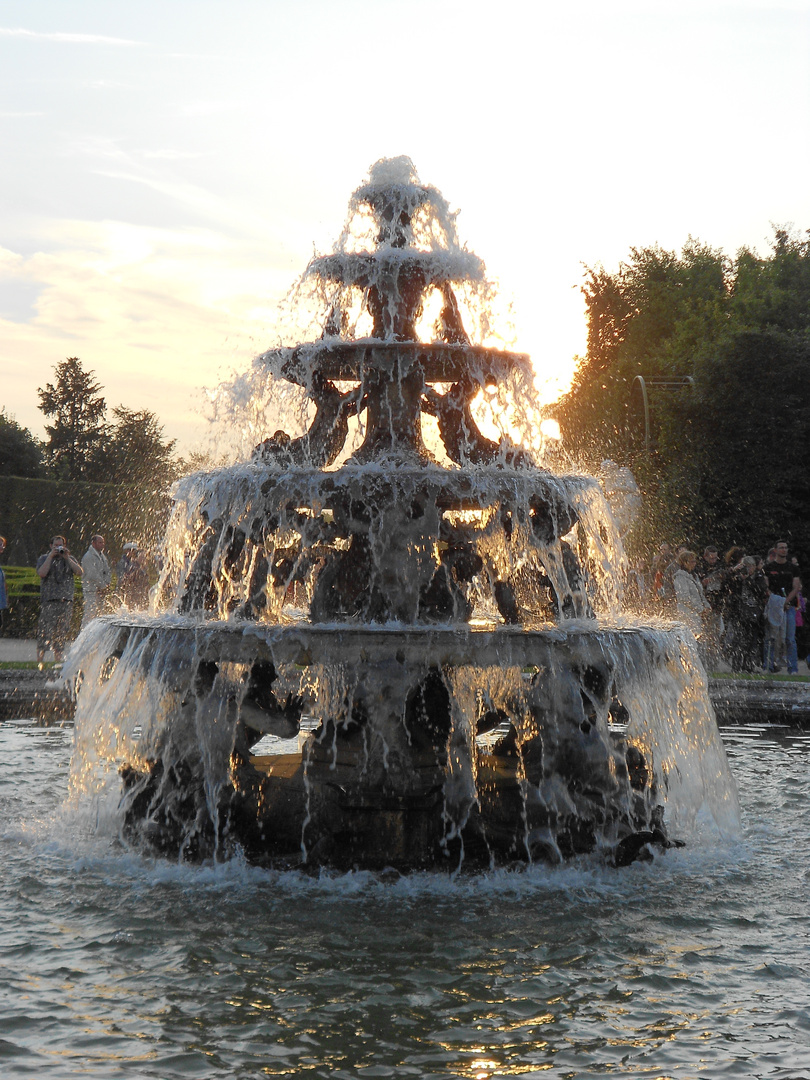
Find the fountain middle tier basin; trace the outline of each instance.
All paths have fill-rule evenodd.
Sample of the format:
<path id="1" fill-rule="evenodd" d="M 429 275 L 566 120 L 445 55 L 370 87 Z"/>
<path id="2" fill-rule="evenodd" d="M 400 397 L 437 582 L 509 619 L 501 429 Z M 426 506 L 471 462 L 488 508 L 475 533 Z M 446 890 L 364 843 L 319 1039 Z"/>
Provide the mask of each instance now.
<path id="1" fill-rule="evenodd" d="M 366 515 L 374 515 L 395 502 L 407 503 L 403 510 L 420 522 L 427 506 L 434 506 L 440 513 L 469 510 L 504 511 L 531 520 L 541 509 L 554 523 L 544 527 L 542 536 L 550 541 L 569 531 L 599 487 L 594 479 L 578 475 L 560 476 L 538 470 L 496 467 L 467 470 L 425 466 L 411 467 L 398 461 L 393 469 L 385 460 L 379 465 L 349 464 L 330 472 L 314 468 L 248 464 L 191 476 L 181 483 L 175 498 L 188 504 L 187 519 L 221 520 L 259 534 L 266 530 L 266 521 L 303 524 L 299 509 L 318 516 L 326 509 L 340 513 L 360 502 Z M 440 539 L 438 519 L 434 525 L 435 539 Z M 188 528 L 186 521 L 180 521 L 181 527 Z"/>
<path id="2" fill-rule="evenodd" d="M 158 850 L 196 859 L 225 856 L 237 849 L 259 864 L 407 869 L 551 860 L 595 852 L 616 863 L 625 863 L 654 846 L 665 848 L 690 831 L 698 814 L 707 812 L 722 830 L 736 821 L 736 797 L 714 720 L 693 682 L 699 675 L 692 639 L 682 631 L 572 623 L 542 630 L 473 627 L 261 625 L 168 617 L 156 620 L 101 619 L 86 629 L 94 648 L 83 650 L 75 725 L 83 770 L 73 781 L 84 789 L 100 783 L 118 801 L 125 833 Z"/>
<path id="3" fill-rule="evenodd" d="M 328 338 L 292 347 L 270 349 L 259 357 L 275 375 L 307 387 L 313 383 L 313 371 L 317 370 L 320 377 L 338 381 L 357 381 L 379 372 L 402 377 L 414 372 L 421 373 L 426 383 L 455 382 L 465 377 L 483 386 L 493 379 L 515 378 L 516 372 L 528 381 L 534 376 L 529 357 L 525 354 L 468 344 L 461 344 L 384 341 L 373 339 L 347 341 L 338 337 Z"/>

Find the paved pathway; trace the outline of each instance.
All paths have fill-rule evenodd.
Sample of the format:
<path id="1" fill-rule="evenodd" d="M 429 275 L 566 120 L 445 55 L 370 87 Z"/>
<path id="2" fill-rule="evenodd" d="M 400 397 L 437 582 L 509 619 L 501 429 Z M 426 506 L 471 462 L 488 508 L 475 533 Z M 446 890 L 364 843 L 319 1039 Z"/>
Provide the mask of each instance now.
<path id="1" fill-rule="evenodd" d="M 36 662 L 37 656 L 36 643 L 35 639 L 23 639 L 0 637 L 0 662 Z M 46 660 L 54 660 L 52 652 L 48 651 L 46 655 Z"/>

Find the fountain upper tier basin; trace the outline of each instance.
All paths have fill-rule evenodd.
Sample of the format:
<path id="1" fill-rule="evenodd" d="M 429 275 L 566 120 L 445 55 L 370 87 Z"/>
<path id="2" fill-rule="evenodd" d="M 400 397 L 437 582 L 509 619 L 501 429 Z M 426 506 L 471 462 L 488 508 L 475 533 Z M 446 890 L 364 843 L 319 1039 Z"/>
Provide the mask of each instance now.
<path id="1" fill-rule="evenodd" d="M 362 288 L 383 283 L 395 288 L 399 280 L 406 279 L 422 288 L 435 284 L 482 278 L 484 265 L 479 258 L 466 251 L 449 252 L 445 251 L 420 251 L 409 248 L 384 247 L 373 252 L 341 253 L 318 257 L 310 263 L 307 274 L 345 285 L 356 285 Z"/>

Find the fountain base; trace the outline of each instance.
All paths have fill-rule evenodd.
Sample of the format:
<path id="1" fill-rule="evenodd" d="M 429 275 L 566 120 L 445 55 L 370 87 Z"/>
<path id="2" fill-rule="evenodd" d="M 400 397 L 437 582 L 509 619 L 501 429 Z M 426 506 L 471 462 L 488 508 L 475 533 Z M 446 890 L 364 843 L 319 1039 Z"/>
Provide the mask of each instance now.
<path id="1" fill-rule="evenodd" d="M 672 631 L 578 624 L 534 630 L 443 627 L 268 625 L 166 619 L 146 622 L 105 619 L 104 640 L 85 653 L 95 666 L 82 672 L 76 723 L 79 740 L 93 730 L 95 710 L 119 715 L 117 738 L 102 754 L 122 777 L 121 807 L 128 836 L 160 851 L 194 859 L 225 856 L 238 849 L 258 864 L 408 869 L 534 861 L 554 862 L 594 851 L 619 864 L 646 852 L 649 844 L 669 846 L 664 820 L 676 759 L 672 757 L 690 699 L 688 680 L 671 677 L 682 664 L 682 637 Z M 658 725 L 665 714 L 671 730 L 654 732 L 645 688 L 651 671 L 667 670 L 671 701 L 655 704 Z M 717 730 L 708 714 L 700 752 Z"/>

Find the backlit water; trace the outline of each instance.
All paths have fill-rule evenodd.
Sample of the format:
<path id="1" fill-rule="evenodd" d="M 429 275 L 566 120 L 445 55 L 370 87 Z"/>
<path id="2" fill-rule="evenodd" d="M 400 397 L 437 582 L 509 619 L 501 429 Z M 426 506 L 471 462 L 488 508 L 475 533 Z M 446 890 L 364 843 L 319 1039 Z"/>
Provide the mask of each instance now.
<path id="1" fill-rule="evenodd" d="M 683 850 L 617 871 L 590 863 L 472 877 L 431 875 L 385 880 L 366 874 L 315 878 L 257 870 L 240 864 L 195 868 L 146 859 L 96 832 L 92 821 L 65 807 L 72 731 L 0 724 L 2 871 L 0 879 L 0 1075 L 3 1079 L 43 1077 L 157 1078 L 260 1077 L 653 1077 L 703 1078 L 810 1077 L 810 952 L 808 946 L 810 735 L 778 728 L 725 729 L 723 735 L 741 795 L 743 840 L 731 843 L 710 832 Z"/>

